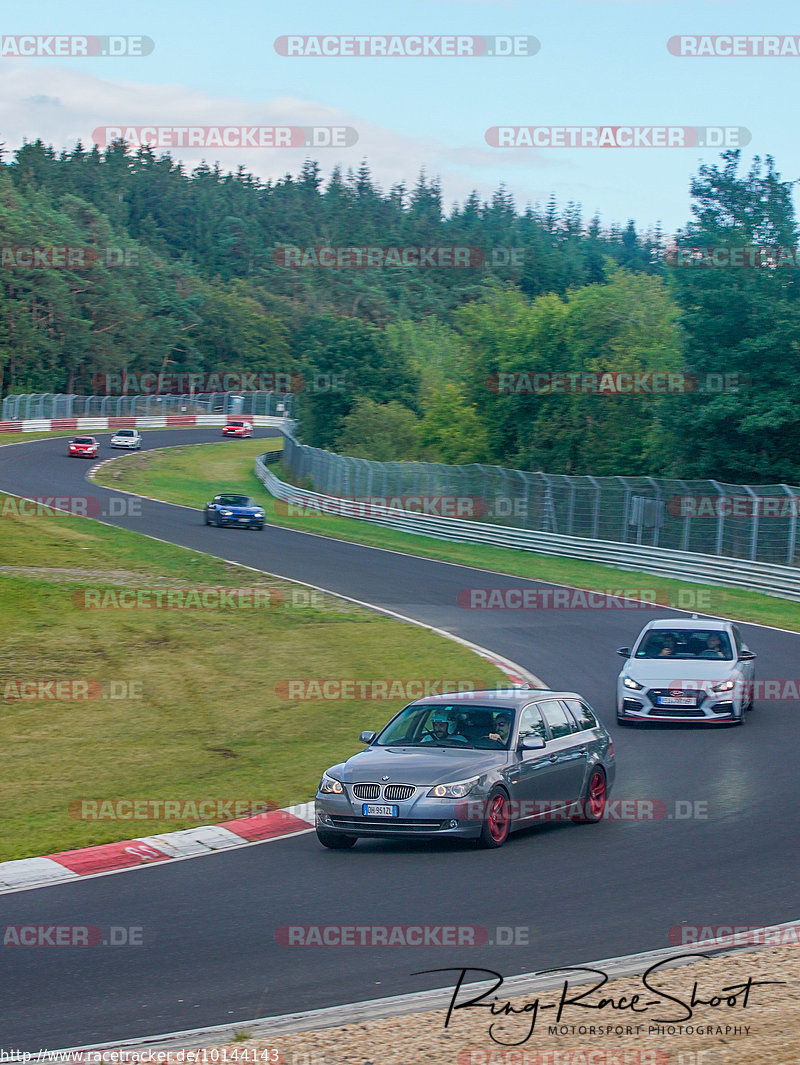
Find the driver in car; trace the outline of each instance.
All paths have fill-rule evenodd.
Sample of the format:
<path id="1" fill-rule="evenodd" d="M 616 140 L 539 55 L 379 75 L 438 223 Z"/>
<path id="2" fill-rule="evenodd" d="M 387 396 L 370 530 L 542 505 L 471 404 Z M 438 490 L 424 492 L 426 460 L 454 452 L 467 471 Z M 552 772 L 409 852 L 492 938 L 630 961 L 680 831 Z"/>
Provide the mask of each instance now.
<path id="1" fill-rule="evenodd" d="M 431 725 L 432 732 L 423 736 L 421 743 L 441 742 L 445 741 L 459 743 L 468 743 L 466 737 L 458 734 L 449 735 L 449 719 L 446 714 L 438 713 L 434 715 Z"/>

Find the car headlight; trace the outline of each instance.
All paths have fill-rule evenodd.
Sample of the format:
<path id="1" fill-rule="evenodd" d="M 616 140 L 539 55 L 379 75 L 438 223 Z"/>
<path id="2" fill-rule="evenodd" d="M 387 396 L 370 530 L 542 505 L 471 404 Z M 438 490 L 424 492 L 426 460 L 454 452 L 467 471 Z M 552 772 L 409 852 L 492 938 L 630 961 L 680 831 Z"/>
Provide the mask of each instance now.
<path id="1" fill-rule="evenodd" d="M 221 509 L 220 511 L 220 515 L 223 516 L 231 516 L 232 511 L 225 509 Z"/>
<path id="2" fill-rule="evenodd" d="M 257 510 L 254 515 L 257 518 L 264 518 L 265 514 L 263 510 Z"/>
<path id="3" fill-rule="evenodd" d="M 324 773 L 319 786 L 319 792 L 325 794 L 342 794 L 344 790 L 342 783 L 338 780 Z"/>
<path id="4" fill-rule="evenodd" d="M 430 789 L 428 793 L 428 797 L 444 798 L 463 798 L 475 787 L 480 778 L 476 777 L 467 780 L 448 784 L 440 784 Z"/>
<path id="5" fill-rule="evenodd" d="M 632 690 L 639 691 L 643 690 L 644 686 L 636 681 L 632 678 L 626 675 L 623 679 L 623 685 L 627 688 Z"/>
<path id="6" fill-rule="evenodd" d="M 736 685 L 734 679 L 729 679 L 717 685 L 712 686 L 712 691 L 715 693 L 724 693 L 733 691 Z"/>

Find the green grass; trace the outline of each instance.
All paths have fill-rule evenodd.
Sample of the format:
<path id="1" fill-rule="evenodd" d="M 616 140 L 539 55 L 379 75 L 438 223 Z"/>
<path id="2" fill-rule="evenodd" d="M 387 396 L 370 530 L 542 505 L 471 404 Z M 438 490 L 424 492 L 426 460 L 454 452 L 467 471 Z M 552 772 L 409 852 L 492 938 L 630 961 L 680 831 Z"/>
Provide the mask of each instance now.
<path id="1" fill-rule="evenodd" d="M 407 700 L 291 701 L 275 690 L 287 678 L 446 678 L 492 685 L 506 682 L 501 672 L 461 646 L 418 627 L 406 625 L 330 597 L 299 594 L 298 586 L 127 531 L 65 515 L 3 516 L 0 540 L 0 742 L 5 768 L 0 781 L 0 802 L 5 830 L 0 837 L 0 861 L 190 827 L 192 821 L 88 821 L 69 814 L 81 800 L 180 799 L 268 802 L 283 806 L 312 798 L 322 769 L 357 750 L 360 729 L 378 727 Z M 87 609 L 82 606 L 83 589 L 189 589 L 198 586 L 253 588 L 284 595 L 283 605 L 265 609 Z M 102 686 L 114 683 L 122 698 L 32 701 L 16 698 L 15 680 L 88 679 Z M 185 449 L 207 472 L 194 475 L 202 502 L 216 486 L 217 459 L 208 465 L 208 451 Z M 229 459 L 247 441 L 227 441 Z M 122 461 L 135 467 L 144 456 L 130 455 Z"/>
<path id="2" fill-rule="evenodd" d="M 253 474 L 255 456 L 265 451 L 269 441 L 251 439 L 203 446 L 202 454 L 188 447 L 148 455 L 129 456 L 102 469 L 97 479 L 102 483 L 197 507 L 205 502 L 203 477 L 199 471 L 213 471 L 218 483 L 252 495 L 264 508 L 270 523 L 317 534 L 537 580 L 586 589 L 655 598 L 658 603 L 689 610 L 800 631 L 800 604 L 749 591 L 681 581 L 594 563 L 480 545 L 456 544 L 399 532 L 353 519 L 321 514 L 286 514 L 286 505 L 270 496 Z M 281 479 L 288 479 L 288 473 L 279 464 L 272 467 Z"/>

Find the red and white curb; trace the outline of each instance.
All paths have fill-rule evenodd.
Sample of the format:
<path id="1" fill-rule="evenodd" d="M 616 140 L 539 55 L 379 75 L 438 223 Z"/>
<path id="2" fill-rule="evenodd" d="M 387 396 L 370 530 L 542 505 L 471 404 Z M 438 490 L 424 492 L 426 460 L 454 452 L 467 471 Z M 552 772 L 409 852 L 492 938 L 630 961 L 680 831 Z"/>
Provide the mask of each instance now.
<path id="1" fill-rule="evenodd" d="M 35 857 L 0 863 L 0 893 L 66 882 L 90 875 L 103 874 L 150 864 L 193 857 L 309 831 L 314 825 L 314 803 L 310 802 L 285 809 L 274 810 L 213 825 L 196 827 L 160 835 L 143 837 L 81 849 L 59 852 L 43 857 Z"/>
<path id="2" fill-rule="evenodd" d="M 263 843 L 311 831 L 315 825 L 314 801 L 209 825 L 78 849 L 0 863 L 0 894 L 65 883 L 89 876 L 102 875 L 164 862 L 183 860 L 234 848 Z M 542 687 L 540 680 L 514 664 L 441 630 L 434 630 L 471 647 L 481 656 L 505 672 L 514 687 Z"/>

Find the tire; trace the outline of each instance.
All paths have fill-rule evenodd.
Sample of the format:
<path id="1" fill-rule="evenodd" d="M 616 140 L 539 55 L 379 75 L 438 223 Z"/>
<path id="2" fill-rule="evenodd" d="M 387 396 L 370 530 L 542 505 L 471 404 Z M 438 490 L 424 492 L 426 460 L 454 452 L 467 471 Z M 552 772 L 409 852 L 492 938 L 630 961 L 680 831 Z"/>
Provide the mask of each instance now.
<path id="1" fill-rule="evenodd" d="M 206 511 L 208 510 L 204 511 L 204 515 L 205 525 L 207 526 L 211 524 L 208 511 Z"/>
<path id="2" fill-rule="evenodd" d="M 508 795 L 499 787 L 494 787 L 490 793 L 486 803 L 486 817 L 483 822 L 480 835 L 478 839 L 478 846 L 483 849 L 495 849 L 503 846 L 509 836 L 510 822 L 508 807 Z"/>
<path id="3" fill-rule="evenodd" d="M 592 771 L 586 786 L 585 793 L 580 802 L 579 810 L 574 820 L 580 823 L 594 824 L 602 821 L 607 799 L 607 785 L 605 772 L 597 765 Z"/>
<path id="4" fill-rule="evenodd" d="M 328 849 L 341 850 L 352 848 L 357 841 L 357 838 L 353 836 L 343 835 L 317 827 L 316 832 L 319 842 Z"/>

